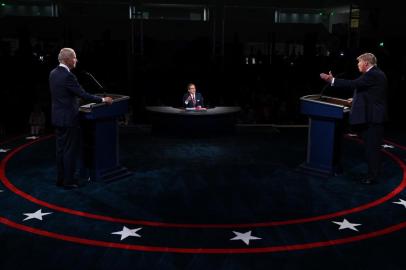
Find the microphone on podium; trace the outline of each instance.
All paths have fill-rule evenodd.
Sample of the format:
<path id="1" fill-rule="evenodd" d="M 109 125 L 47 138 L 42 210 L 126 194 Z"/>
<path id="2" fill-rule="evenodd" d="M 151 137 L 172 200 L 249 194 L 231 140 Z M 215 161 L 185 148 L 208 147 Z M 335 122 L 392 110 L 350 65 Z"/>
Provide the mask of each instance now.
<path id="1" fill-rule="evenodd" d="M 97 84 L 101 91 L 102 90 L 103 90 L 103 94 L 104 98 L 106 96 L 106 92 L 104 87 L 100 84 L 98 80 L 96 80 L 94 76 L 90 73 L 86 71 L 83 71 L 86 75 L 90 77 L 93 81 L 94 82 Z"/>
<path id="2" fill-rule="evenodd" d="M 320 92 L 320 98 L 322 98 L 325 90 L 332 85 L 331 84 L 330 82 L 326 83 L 325 85 Z"/>

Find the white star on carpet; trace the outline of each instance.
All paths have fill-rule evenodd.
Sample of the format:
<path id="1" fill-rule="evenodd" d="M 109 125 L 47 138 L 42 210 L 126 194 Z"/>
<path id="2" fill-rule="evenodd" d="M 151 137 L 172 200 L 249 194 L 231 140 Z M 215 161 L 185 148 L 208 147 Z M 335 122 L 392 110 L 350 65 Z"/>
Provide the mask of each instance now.
<path id="1" fill-rule="evenodd" d="M 0 190 L 0 192 L 3 192 L 3 190 Z"/>
<path id="2" fill-rule="evenodd" d="M 392 149 L 395 147 L 392 145 L 384 144 L 381 146 L 385 149 L 388 148 Z"/>
<path id="3" fill-rule="evenodd" d="M 399 199 L 399 202 L 392 202 L 396 204 L 403 205 L 406 209 L 406 201 L 401 199 Z"/>
<path id="4" fill-rule="evenodd" d="M 42 209 L 39 209 L 39 210 L 33 213 L 24 213 L 24 215 L 28 216 L 22 221 L 25 221 L 31 219 L 35 219 L 42 220 L 42 217 L 46 215 L 52 214 L 52 212 L 44 213 L 42 213 Z"/>
<path id="5" fill-rule="evenodd" d="M 110 234 L 114 234 L 121 235 L 121 237 L 120 241 L 128 237 L 132 236 L 137 237 L 141 237 L 140 235 L 136 233 L 138 231 L 142 229 L 143 228 L 130 229 L 125 226 L 122 227 L 124 228 L 120 231 L 114 232 Z"/>
<path id="6" fill-rule="evenodd" d="M 356 137 L 359 135 L 352 133 L 348 133 L 347 135 L 350 137 Z"/>
<path id="7" fill-rule="evenodd" d="M 29 136 L 25 138 L 28 140 L 34 140 L 40 137 L 36 136 Z"/>
<path id="8" fill-rule="evenodd" d="M 249 245 L 250 240 L 258 240 L 262 238 L 251 236 L 252 231 L 249 231 L 245 233 L 242 233 L 234 231 L 233 232 L 236 236 L 229 240 L 241 240 L 247 245 Z"/>
<path id="9" fill-rule="evenodd" d="M 355 230 L 353 231 L 357 231 L 359 230 L 355 227 L 358 226 L 363 225 L 361 224 L 350 223 L 348 220 L 344 219 L 343 220 L 342 222 L 333 221 L 333 223 L 340 225 L 339 230 L 348 229 Z"/>
<path id="10" fill-rule="evenodd" d="M 9 149 L 8 149 L 0 148 L 0 153 L 5 153 L 9 151 L 11 150 Z"/>

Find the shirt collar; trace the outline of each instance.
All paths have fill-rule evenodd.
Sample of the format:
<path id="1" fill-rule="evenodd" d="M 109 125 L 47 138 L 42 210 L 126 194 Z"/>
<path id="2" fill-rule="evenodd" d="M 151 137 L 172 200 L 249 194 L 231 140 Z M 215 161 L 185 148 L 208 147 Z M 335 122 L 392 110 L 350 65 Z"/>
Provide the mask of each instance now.
<path id="1" fill-rule="evenodd" d="M 374 67 L 373 65 L 367 69 L 366 72 L 367 72 Z"/>
<path id="2" fill-rule="evenodd" d="M 70 72 L 70 70 L 67 65 L 66 65 L 62 63 L 61 63 L 58 65 L 66 69 Z"/>

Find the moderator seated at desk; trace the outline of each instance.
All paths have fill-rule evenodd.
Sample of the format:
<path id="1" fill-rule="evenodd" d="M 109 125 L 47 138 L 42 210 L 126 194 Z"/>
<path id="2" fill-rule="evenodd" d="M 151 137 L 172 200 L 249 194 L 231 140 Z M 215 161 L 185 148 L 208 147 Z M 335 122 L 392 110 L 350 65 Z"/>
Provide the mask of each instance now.
<path id="1" fill-rule="evenodd" d="M 236 115 L 241 111 L 240 107 L 220 107 L 210 108 L 206 110 L 187 110 L 183 108 L 179 108 L 162 106 L 150 106 L 145 109 L 150 113 L 153 133 L 174 134 L 185 134 L 186 136 L 190 134 L 199 135 L 209 135 L 229 133 L 234 132 L 236 121 Z"/>

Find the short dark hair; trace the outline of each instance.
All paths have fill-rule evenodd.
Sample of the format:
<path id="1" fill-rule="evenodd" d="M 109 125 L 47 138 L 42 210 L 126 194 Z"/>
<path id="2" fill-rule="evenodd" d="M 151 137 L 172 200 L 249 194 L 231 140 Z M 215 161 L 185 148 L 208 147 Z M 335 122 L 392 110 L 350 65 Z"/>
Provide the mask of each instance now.
<path id="1" fill-rule="evenodd" d="M 187 85 L 187 89 L 191 88 L 189 87 L 193 85 L 194 86 L 196 85 L 193 83 L 188 83 Z"/>

